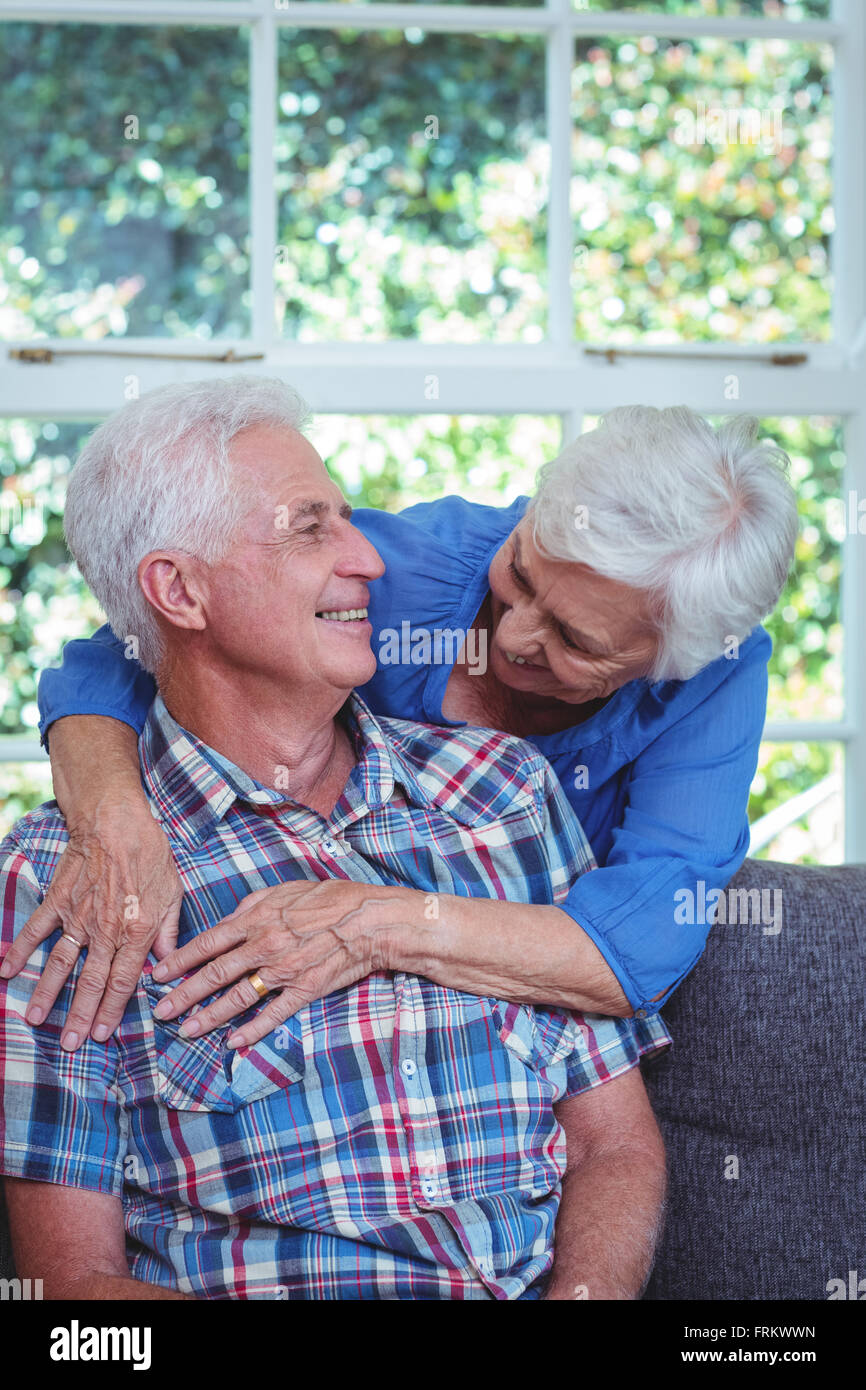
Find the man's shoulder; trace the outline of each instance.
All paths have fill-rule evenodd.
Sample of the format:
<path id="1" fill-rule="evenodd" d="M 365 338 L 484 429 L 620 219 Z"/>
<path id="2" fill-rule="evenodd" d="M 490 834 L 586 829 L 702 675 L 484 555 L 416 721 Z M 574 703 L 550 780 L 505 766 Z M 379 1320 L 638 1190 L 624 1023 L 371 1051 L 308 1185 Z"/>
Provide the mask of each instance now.
<path id="1" fill-rule="evenodd" d="M 57 863 L 65 848 L 69 838 L 65 820 L 57 802 L 53 800 L 42 804 L 16 821 L 0 843 L 0 872 L 9 858 L 24 857 L 32 867 L 41 885 L 46 885 L 50 881 Z"/>
<path id="2" fill-rule="evenodd" d="M 543 756 L 528 742 L 494 729 L 468 725 L 456 728 L 380 716 L 379 722 L 397 758 L 412 770 L 421 789 L 432 802 L 459 820 L 474 824 L 533 807 L 537 809 L 544 800 L 549 768 Z"/>

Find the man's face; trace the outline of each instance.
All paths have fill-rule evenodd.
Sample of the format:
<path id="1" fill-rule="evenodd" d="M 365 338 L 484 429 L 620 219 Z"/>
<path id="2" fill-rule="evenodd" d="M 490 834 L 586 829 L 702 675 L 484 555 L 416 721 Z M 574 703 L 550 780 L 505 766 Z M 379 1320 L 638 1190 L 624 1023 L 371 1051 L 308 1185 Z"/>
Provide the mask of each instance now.
<path id="1" fill-rule="evenodd" d="M 579 704 L 605 697 L 626 683 L 649 672 L 657 649 L 657 637 L 644 594 L 599 574 L 585 565 L 547 559 L 534 546 L 530 527 L 522 521 L 494 556 L 489 569 L 493 633 L 491 667 L 499 681 L 527 695 Z"/>
<path id="2" fill-rule="evenodd" d="M 207 634 L 222 659 L 252 675 L 275 677 L 294 689 L 346 691 L 369 680 L 377 665 L 370 645 L 371 625 L 367 619 L 368 583 L 385 572 L 379 553 L 350 522 L 351 510 L 312 445 L 295 431 L 252 427 L 235 438 L 231 454 L 238 486 L 248 491 L 251 507 L 227 555 L 207 572 Z"/>

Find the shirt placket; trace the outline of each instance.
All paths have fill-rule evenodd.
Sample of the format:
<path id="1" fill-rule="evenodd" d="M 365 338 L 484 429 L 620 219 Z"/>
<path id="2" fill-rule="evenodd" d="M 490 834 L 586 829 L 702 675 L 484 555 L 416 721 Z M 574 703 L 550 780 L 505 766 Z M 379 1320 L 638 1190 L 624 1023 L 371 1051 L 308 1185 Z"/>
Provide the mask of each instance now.
<path id="1" fill-rule="evenodd" d="M 488 1222 L 476 1219 L 466 1222 L 460 1220 L 448 1180 L 447 1156 L 442 1143 L 442 1129 L 436 1097 L 426 1065 L 427 1016 L 422 981 L 398 971 L 394 976 L 395 998 L 395 1021 L 393 1039 L 393 1060 L 395 1087 L 399 1099 L 411 1169 L 411 1190 L 413 1199 L 419 1207 L 438 1211 L 453 1229 L 477 1276 L 494 1294 L 501 1293 L 494 1270 Z M 460 1203 L 464 1208 L 472 1204 Z"/>

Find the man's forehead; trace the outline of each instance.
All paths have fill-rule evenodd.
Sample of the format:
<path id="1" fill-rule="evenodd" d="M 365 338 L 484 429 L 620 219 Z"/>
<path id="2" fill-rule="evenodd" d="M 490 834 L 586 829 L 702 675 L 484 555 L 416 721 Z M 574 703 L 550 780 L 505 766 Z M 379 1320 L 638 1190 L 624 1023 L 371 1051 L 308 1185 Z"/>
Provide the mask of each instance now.
<path id="1" fill-rule="evenodd" d="M 235 437 L 231 452 L 232 462 L 244 484 L 256 488 L 263 497 L 291 507 L 302 498 L 311 497 L 319 499 L 325 504 L 340 505 L 340 491 L 315 448 L 305 437 L 292 430 L 281 431 L 258 429 L 250 429 Z"/>
<path id="2" fill-rule="evenodd" d="M 279 429 L 274 427 L 252 426 L 240 432 L 231 443 L 230 454 L 233 462 L 251 471 L 266 472 L 281 472 L 289 482 L 296 475 L 308 478 L 312 475 L 327 476 L 325 466 L 318 453 L 307 438 L 292 428 Z"/>

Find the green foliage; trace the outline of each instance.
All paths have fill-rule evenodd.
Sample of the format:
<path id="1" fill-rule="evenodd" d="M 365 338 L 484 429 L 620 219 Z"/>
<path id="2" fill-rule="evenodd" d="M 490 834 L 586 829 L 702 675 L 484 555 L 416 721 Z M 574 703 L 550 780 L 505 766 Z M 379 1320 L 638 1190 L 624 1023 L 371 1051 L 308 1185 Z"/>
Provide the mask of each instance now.
<path id="1" fill-rule="evenodd" d="M 540 37 L 468 35 L 387 31 L 370 32 L 299 30 L 280 34 L 278 162 L 279 238 L 286 252 L 277 262 L 278 300 L 287 334 L 303 338 L 422 338 L 429 341 L 538 340 L 543 335 L 547 177 L 544 43 Z"/>
<path id="2" fill-rule="evenodd" d="M 36 425 L 20 421 L 0 421 L 0 620 L 0 734 L 32 733 L 37 724 L 36 679 L 40 669 L 57 661 L 63 642 L 77 635 L 86 635 L 102 620 L 99 609 L 71 562 L 63 539 L 62 518 L 66 480 L 72 463 L 89 428 L 84 425 Z"/>
<path id="3" fill-rule="evenodd" d="M 831 229 L 829 160 L 832 130 L 828 95 L 831 49 L 798 43 L 616 38 L 579 39 L 573 79 L 574 136 L 572 202 L 576 220 L 576 320 L 578 337 L 616 343 L 724 339 L 741 342 L 823 338 L 829 335 L 828 241 Z"/>
<path id="4" fill-rule="evenodd" d="M 323 416 L 317 421 L 311 437 L 352 504 L 393 511 L 455 492 L 491 505 L 507 505 L 519 495 L 532 493 L 539 464 L 554 456 L 562 443 L 559 418 L 439 416 L 409 417 L 363 416 Z"/>
<path id="5" fill-rule="evenodd" d="M 305 339 L 535 342 L 546 330 L 545 242 L 549 172 L 545 131 L 545 46 L 538 36 L 301 29 L 281 31 L 278 81 L 276 298 L 284 334 Z M 235 29 L 8 23 L 0 57 L 0 337 L 240 336 L 249 331 L 249 34 Z M 828 51 L 798 39 L 794 21 L 789 42 L 583 37 L 576 43 L 573 88 L 574 313 L 579 336 L 609 341 L 822 339 L 829 333 L 830 127 Z M 0 732 L 34 733 L 36 673 L 57 659 L 64 641 L 92 630 L 102 618 L 64 550 L 61 519 L 66 478 L 88 425 L 0 421 Z M 354 504 L 393 508 L 452 491 L 497 503 L 531 489 L 536 467 L 560 445 L 555 418 L 323 417 L 313 438 Z M 769 717 L 834 719 L 841 715 L 840 536 L 831 508 L 841 489 L 842 447 L 838 420 L 789 418 L 763 423 L 791 455 L 802 523 L 794 572 L 769 626 L 774 642 Z M 752 796 L 755 819 L 827 774 L 838 754 L 831 745 L 766 746 Z M 675 135 L 698 104 L 783 111 L 781 141 L 684 144 Z M 829 0 L 574 0 L 586 9 L 827 17 Z M 46 769 L 0 765 L 5 824 L 47 794 Z"/>
<path id="6" fill-rule="evenodd" d="M 823 417 L 788 417 L 762 422 L 763 431 L 781 444 L 791 458 L 791 480 L 797 491 L 800 528 L 791 574 L 775 611 L 765 624 L 773 637 L 774 650 L 770 673 L 769 715 L 770 719 L 833 720 L 843 717 L 842 664 L 842 628 L 840 617 L 841 559 L 840 531 L 834 523 L 834 502 L 837 506 L 841 495 L 844 460 L 841 422 Z"/>
<path id="7" fill-rule="evenodd" d="M 536 342 L 547 328 L 545 251 L 549 166 L 545 121 L 545 54 L 542 36 L 302 29 L 280 29 L 278 82 L 276 302 L 285 335 L 306 339 Z M 244 29 L 5 23 L 0 71 L 0 336 L 241 336 L 249 329 L 249 60 Z M 829 330 L 828 240 L 831 229 L 829 47 L 798 41 L 794 22 L 788 42 L 581 37 L 576 46 L 573 85 L 574 306 L 578 337 L 615 341 L 724 338 L 747 342 L 826 337 Z M 684 123 L 701 105 L 730 114 L 752 109 L 765 124 L 756 145 L 737 126 L 730 140 L 681 143 Z M 747 12 L 798 12 L 767 2 Z"/>
<path id="8" fill-rule="evenodd" d="M 40 333 L 63 337 L 240 335 L 249 331 L 248 298 L 248 44 L 245 30 L 94 25 L 3 23 L 0 61 L 0 292 L 0 337 L 31 337 Z"/>
<path id="9" fill-rule="evenodd" d="M 796 742 L 792 744 L 766 743 L 762 745 L 749 803 L 749 814 L 752 825 L 763 815 L 783 805 L 792 798 L 835 778 L 837 790 L 818 806 L 811 809 L 794 824 L 783 829 L 757 852 L 756 857 L 803 863 L 842 862 L 843 824 L 842 794 L 843 764 L 842 745 L 828 741 L 819 743 Z"/>

